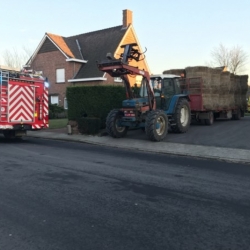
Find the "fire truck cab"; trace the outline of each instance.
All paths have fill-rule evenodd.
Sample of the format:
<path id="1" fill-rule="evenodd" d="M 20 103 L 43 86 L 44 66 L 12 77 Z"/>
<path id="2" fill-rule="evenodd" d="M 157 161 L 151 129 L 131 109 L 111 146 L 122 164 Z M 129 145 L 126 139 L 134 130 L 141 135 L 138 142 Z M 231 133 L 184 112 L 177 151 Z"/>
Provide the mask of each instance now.
<path id="1" fill-rule="evenodd" d="M 15 138 L 24 136 L 28 130 L 39 130 L 44 128 L 48 128 L 48 84 L 45 78 L 37 74 L 33 74 L 33 72 L 22 70 L 20 72 L 4 68 L 0 68 L 0 132 L 7 138 Z"/>

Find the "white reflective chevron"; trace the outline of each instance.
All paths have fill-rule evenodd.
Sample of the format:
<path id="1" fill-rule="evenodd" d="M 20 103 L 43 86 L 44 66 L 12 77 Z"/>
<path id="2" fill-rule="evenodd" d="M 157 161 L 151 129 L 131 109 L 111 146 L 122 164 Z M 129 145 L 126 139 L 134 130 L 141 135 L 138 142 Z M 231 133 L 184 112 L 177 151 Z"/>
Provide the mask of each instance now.
<path id="1" fill-rule="evenodd" d="M 9 122 L 32 122 L 34 118 L 34 88 L 30 86 L 20 85 L 11 85 L 10 83 L 9 88 Z"/>

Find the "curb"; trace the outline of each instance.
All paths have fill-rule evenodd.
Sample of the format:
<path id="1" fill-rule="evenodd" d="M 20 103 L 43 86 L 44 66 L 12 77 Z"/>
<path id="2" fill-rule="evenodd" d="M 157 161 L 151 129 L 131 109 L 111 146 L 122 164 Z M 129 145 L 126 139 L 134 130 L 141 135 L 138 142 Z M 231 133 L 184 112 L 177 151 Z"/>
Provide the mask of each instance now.
<path id="1" fill-rule="evenodd" d="M 217 147 L 185 144 L 173 143 L 163 142 L 165 143 L 153 143 L 149 141 L 141 141 L 133 139 L 124 138 L 120 139 L 115 139 L 110 137 L 90 136 L 80 135 L 80 138 L 74 135 L 60 134 L 56 134 L 52 132 L 45 132 L 42 134 L 28 134 L 27 137 L 31 137 L 36 138 L 58 140 L 65 141 L 78 142 L 96 145 L 109 147 L 118 148 L 129 150 L 137 150 L 142 152 L 146 152 L 162 154 L 167 154 L 176 156 L 180 156 L 193 157 L 201 159 L 209 159 L 237 163 L 250 164 L 250 150 Z"/>

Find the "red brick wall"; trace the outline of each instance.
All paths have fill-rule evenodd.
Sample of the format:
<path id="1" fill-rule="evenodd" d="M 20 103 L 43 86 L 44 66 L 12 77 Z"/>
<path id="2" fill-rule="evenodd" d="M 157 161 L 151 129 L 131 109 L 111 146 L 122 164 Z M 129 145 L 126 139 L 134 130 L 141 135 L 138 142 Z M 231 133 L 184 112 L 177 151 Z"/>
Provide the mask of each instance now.
<path id="1" fill-rule="evenodd" d="M 113 78 L 106 74 L 105 77 L 108 81 L 99 81 L 81 82 L 69 83 L 68 80 L 73 78 L 80 68 L 82 64 L 73 62 L 66 62 L 65 56 L 59 51 L 52 51 L 54 52 L 41 53 L 36 56 L 31 65 L 31 69 L 38 71 L 43 71 L 43 76 L 48 77 L 48 81 L 50 82 L 49 94 L 59 94 L 59 105 L 62 106 L 64 105 L 64 99 L 66 96 L 66 88 L 69 86 L 81 86 L 108 85 L 112 84 L 117 85 L 123 85 L 122 83 L 118 83 L 114 82 Z M 65 83 L 56 83 L 56 69 L 60 69 L 65 68 Z"/>
<path id="2" fill-rule="evenodd" d="M 78 71 L 81 66 L 81 64 L 80 63 L 70 62 L 66 62 L 66 59 L 64 55 L 59 51 L 53 51 L 55 52 L 42 53 L 37 55 L 33 62 L 31 66 L 33 70 L 42 71 L 44 76 L 47 77 L 50 83 L 49 94 L 58 94 L 59 96 L 59 106 L 63 106 L 66 93 L 66 87 L 71 86 L 71 83 L 68 83 L 68 79 L 72 79 L 74 76 Z M 56 83 L 56 69 L 60 69 L 62 68 L 66 69 L 65 70 L 65 83 Z"/>

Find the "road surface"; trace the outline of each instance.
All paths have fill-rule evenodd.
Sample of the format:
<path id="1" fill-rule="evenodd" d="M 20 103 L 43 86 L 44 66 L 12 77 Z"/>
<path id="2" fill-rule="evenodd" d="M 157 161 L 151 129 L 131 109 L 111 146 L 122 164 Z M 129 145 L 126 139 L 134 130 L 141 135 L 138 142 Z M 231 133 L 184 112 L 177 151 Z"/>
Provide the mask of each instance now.
<path id="1" fill-rule="evenodd" d="M 7 141 L 0 137 L 0 249 L 7 250 L 36 250 L 40 249 L 53 250 L 98 250 L 102 249 L 115 250 L 142 250 L 217 249 L 248 250 L 250 243 L 250 165 L 245 165 L 214 161 L 128 151 L 85 144 L 28 138 L 20 141 Z"/>

